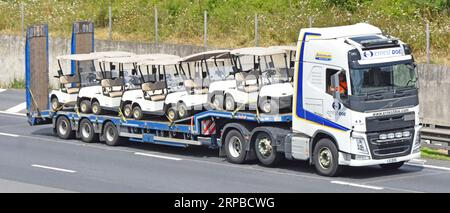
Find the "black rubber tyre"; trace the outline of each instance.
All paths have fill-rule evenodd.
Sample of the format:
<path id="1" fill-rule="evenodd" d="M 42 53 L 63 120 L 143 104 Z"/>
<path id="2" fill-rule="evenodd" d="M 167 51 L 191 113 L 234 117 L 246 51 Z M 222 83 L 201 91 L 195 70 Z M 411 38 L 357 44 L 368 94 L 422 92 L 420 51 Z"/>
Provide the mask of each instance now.
<path id="1" fill-rule="evenodd" d="M 227 160 L 232 163 L 241 164 L 245 162 L 246 152 L 244 148 L 244 143 L 245 143 L 244 139 L 242 135 L 239 131 L 235 130 L 232 130 L 227 133 L 225 139 L 224 147 L 225 151 Z"/>
<path id="2" fill-rule="evenodd" d="M 213 108 L 213 109 L 217 109 L 222 110 L 224 107 L 224 96 L 220 94 L 217 94 L 212 97 L 210 102 Z"/>
<path id="3" fill-rule="evenodd" d="M 95 115 L 100 115 L 102 113 L 102 109 L 98 101 L 93 101 L 92 106 L 91 104 L 92 108 L 92 113 L 97 114 Z"/>
<path id="4" fill-rule="evenodd" d="M 53 111 L 57 111 L 60 110 L 61 106 L 57 97 L 53 97 L 51 100 L 51 106 Z"/>
<path id="5" fill-rule="evenodd" d="M 261 111 L 261 112 L 269 114 L 279 114 L 279 105 L 276 100 L 271 99 L 267 98 L 263 98 L 259 103 L 258 106 Z"/>
<path id="6" fill-rule="evenodd" d="M 83 113 L 90 113 L 91 111 L 91 105 L 89 100 L 84 100 L 80 102 L 80 112 Z"/>
<path id="7" fill-rule="evenodd" d="M 143 117 L 143 113 L 141 107 L 138 105 L 136 105 L 133 109 L 132 113 L 134 118 L 134 119 L 139 120 L 141 120 Z"/>
<path id="8" fill-rule="evenodd" d="M 105 141 L 106 144 L 110 146 L 118 146 L 122 144 L 121 139 L 119 136 L 119 133 L 116 127 L 113 123 L 109 122 L 105 125 L 105 126 L 103 130 L 103 134 Z"/>
<path id="9" fill-rule="evenodd" d="M 65 116 L 59 116 L 56 122 L 56 132 L 59 138 L 64 139 L 70 139 L 74 138 L 74 131 L 72 131 L 72 127 L 70 122 L 68 118 Z"/>
<path id="10" fill-rule="evenodd" d="M 132 106 L 131 104 L 128 104 L 124 105 L 124 106 L 122 110 L 123 114 L 126 118 L 131 118 L 133 115 L 132 111 L 133 112 Z"/>
<path id="11" fill-rule="evenodd" d="M 79 130 L 79 134 L 80 138 L 83 142 L 90 143 L 97 141 L 98 141 L 98 134 L 95 133 L 93 124 L 87 119 L 83 119 L 80 123 Z"/>
<path id="12" fill-rule="evenodd" d="M 263 165 L 271 167 L 276 166 L 283 158 L 281 157 L 283 157 L 282 153 L 278 153 L 275 149 L 277 148 L 272 146 L 273 140 L 266 132 L 260 132 L 256 134 L 255 143 L 255 151 L 258 159 Z"/>
<path id="13" fill-rule="evenodd" d="M 171 121 L 174 121 L 178 119 L 178 113 L 176 107 L 172 106 L 170 106 L 167 108 L 166 115 Z"/>
<path id="14" fill-rule="evenodd" d="M 179 103 L 177 108 L 178 114 L 178 116 L 180 119 L 185 118 L 190 116 L 192 111 L 189 109 L 188 108 L 185 103 Z"/>
<path id="15" fill-rule="evenodd" d="M 320 175 L 333 177 L 338 175 L 342 168 L 338 163 L 338 150 L 336 146 L 331 140 L 327 138 L 322 138 L 324 139 L 319 140 L 314 149 L 313 157 L 313 161 L 316 169 L 317 171 Z"/>
<path id="16" fill-rule="evenodd" d="M 404 165 L 405 162 L 403 161 L 401 162 L 392 163 L 386 164 L 381 164 L 379 165 L 382 169 L 390 171 L 399 169 L 400 167 Z"/>
<path id="17" fill-rule="evenodd" d="M 231 95 L 227 95 L 225 98 L 225 110 L 230 111 L 234 111 L 236 108 L 236 104 L 234 99 Z"/>

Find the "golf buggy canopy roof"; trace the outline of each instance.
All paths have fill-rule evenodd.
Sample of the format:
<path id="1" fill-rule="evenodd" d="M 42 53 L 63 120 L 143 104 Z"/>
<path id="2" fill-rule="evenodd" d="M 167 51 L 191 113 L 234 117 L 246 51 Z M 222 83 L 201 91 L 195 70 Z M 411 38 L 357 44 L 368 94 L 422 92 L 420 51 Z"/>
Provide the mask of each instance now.
<path id="1" fill-rule="evenodd" d="M 231 50 L 231 54 L 236 56 L 245 55 L 264 56 L 274 55 L 279 54 L 285 54 L 285 50 L 284 50 L 277 48 L 273 48 L 255 47 L 248 47 L 250 48 L 246 48 L 236 49 L 232 51 Z"/>
<path id="2" fill-rule="evenodd" d="M 154 66 L 163 65 L 161 66 L 175 65 L 179 64 L 180 60 L 181 59 L 173 58 L 163 58 L 160 60 L 148 60 L 138 63 L 138 65 L 149 66 L 156 65 Z"/>
<path id="3" fill-rule="evenodd" d="M 94 52 L 96 53 L 84 54 L 73 54 L 69 55 L 57 56 L 57 60 L 66 60 L 81 61 L 85 61 L 98 60 L 104 58 L 123 57 L 128 57 L 134 55 L 133 53 L 123 52 Z"/>
<path id="4" fill-rule="evenodd" d="M 295 46 L 272 46 L 268 48 L 270 48 L 281 49 L 287 52 L 290 51 L 295 51 L 293 52 L 297 51 L 297 47 Z"/>
<path id="5" fill-rule="evenodd" d="M 182 60 L 182 62 L 191 62 L 203 60 L 214 59 L 224 59 L 228 57 L 229 57 L 230 50 L 212 50 L 214 51 L 209 51 L 198 53 L 184 57 Z"/>

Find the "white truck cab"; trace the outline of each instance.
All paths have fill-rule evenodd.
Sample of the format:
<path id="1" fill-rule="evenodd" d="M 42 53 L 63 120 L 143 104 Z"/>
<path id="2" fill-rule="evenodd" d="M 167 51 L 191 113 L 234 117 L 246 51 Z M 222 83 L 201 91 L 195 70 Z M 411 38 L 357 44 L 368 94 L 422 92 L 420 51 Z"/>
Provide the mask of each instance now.
<path id="1" fill-rule="evenodd" d="M 292 157 L 296 159 L 310 159 L 320 174 L 334 176 L 339 170 L 339 165 L 361 166 L 372 165 L 380 165 L 385 168 L 398 168 L 406 161 L 420 157 L 419 122 L 418 114 L 419 110 L 418 94 L 414 61 L 410 47 L 397 39 L 383 34 L 380 29 L 368 24 L 362 23 L 348 26 L 324 28 L 310 28 L 301 30 L 298 44 L 294 83 L 295 87 L 294 95 L 292 128 L 293 132 L 292 143 Z"/>

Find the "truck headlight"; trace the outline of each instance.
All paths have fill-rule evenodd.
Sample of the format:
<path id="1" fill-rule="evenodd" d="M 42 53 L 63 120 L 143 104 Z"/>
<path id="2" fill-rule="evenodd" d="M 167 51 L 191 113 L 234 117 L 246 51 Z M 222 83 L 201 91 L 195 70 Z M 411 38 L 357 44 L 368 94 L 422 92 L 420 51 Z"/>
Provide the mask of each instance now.
<path id="1" fill-rule="evenodd" d="M 368 154 L 368 150 L 365 142 L 365 139 L 361 137 L 351 137 L 351 142 L 355 144 L 356 144 L 357 149 L 360 153 L 364 154 Z"/>

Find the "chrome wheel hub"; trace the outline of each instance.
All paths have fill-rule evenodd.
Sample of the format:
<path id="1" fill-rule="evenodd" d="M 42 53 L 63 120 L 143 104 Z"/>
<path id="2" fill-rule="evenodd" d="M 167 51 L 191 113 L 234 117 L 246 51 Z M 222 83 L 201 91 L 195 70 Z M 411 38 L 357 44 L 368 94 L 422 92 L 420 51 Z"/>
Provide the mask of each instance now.
<path id="1" fill-rule="evenodd" d="M 258 144 L 259 150 L 258 150 L 262 155 L 264 157 L 268 157 L 272 154 L 273 148 L 271 144 L 271 140 L 267 138 L 263 138 L 259 140 L 258 139 Z"/>
<path id="2" fill-rule="evenodd" d="M 328 148 L 324 147 L 319 152 L 319 162 L 320 166 L 324 169 L 329 169 L 332 163 L 332 154 L 330 150 Z"/>
<path id="3" fill-rule="evenodd" d="M 229 150 L 232 157 L 238 157 L 240 155 L 242 148 L 242 144 L 239 138 L 235 136 L 233 136 L 229 144 Z"/>

